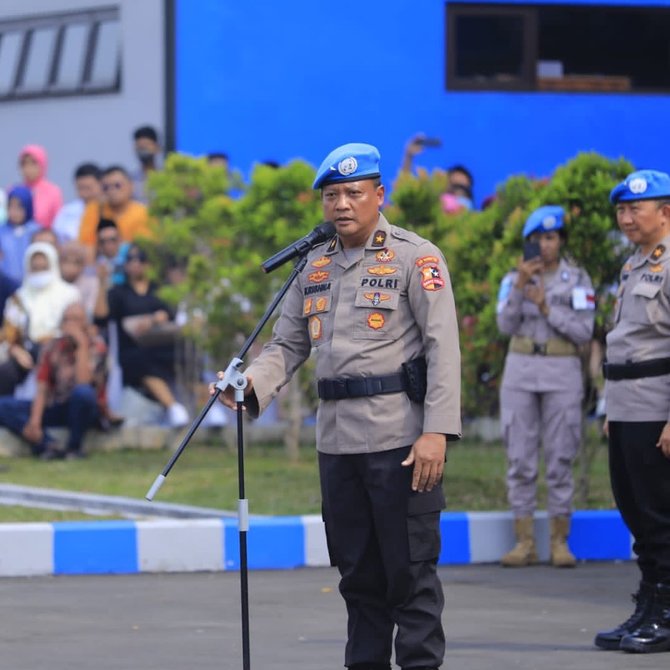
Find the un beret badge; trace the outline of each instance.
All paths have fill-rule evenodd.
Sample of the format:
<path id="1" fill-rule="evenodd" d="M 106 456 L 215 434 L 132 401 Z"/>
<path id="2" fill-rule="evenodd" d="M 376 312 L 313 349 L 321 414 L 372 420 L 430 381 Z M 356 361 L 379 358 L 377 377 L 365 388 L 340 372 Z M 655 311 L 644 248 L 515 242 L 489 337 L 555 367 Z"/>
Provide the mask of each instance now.
<path id="1" fill-rule="evenodd" d="M 358 166 L 357 160 L 353 157 L 349 157 L 344 159 L 338 163 L 338 171 L 341 175 L 346 176 L 353 174 L 357 170 Z"/>
<path id="2" fill-rule="evenodd" d="M 633 179 L 629 182 L 628 187 L 631 193 L 636 194 L 640 194 L 644 193 L 647 189 L 648 185 L 646 179 L 639 177 Z"/>

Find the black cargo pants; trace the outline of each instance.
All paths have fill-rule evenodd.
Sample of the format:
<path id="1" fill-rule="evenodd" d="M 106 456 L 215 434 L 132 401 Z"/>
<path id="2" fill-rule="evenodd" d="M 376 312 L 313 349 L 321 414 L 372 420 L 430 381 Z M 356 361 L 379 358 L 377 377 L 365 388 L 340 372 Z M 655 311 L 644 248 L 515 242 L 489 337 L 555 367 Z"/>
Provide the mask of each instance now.
<path id="1" fill-rule="evenodd" d="M 411 447 L 406 447 L 382 452 L 346 455 L 318 454 L 324 518 L 331 562 L 338 567 L 341 576 L 340 587 L 348 611 L 348 638 L 345 655 L 345 666 L 368 664 L 386 666 L 390 663 L 394 629 L 396 625 L 395 652 L 396 663 L 402 668 L 437 667 L 443 663 L 445 640 L 441 620 L 444 598 L 436 567 L 440 549 L 439 515 L 445 504 L 441 485 L 428 492 L 411 492 L 412 467 L 401 467 Z"/>
<path id="2" fill-rule="evenodd" d="M 664 456 L 660 448 L 655 446 L 666 422 L 611 422 L 609 424 L 609 461 L 612 490 L 618 508 L 634 539 L 633 549 L 638 556 L 638 563 L 644 581 L 651 583 L 662 583 L 670 585 L 670 460 Z"/>

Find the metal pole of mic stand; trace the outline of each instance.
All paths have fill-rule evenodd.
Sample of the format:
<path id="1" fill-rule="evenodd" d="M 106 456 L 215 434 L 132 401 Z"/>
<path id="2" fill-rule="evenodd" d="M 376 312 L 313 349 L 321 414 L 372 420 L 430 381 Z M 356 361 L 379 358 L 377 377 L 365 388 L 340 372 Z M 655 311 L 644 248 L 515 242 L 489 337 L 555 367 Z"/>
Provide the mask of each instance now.
<path id="1" fill-rule="evenodd" d="M 244 392 L 247 385 L 246 378 L 240 369 L 244 357 L 297 276 L 305 267 L 308 250 L 297 260 L 293 270 L 236 356 L 230 361 L 223 378 L 215 384 L 215 391 L 194 421 L 178 447 L 161 473 L 156 478 L 145 497 L 151 502 L 163 484 L 167 476 L 219 395 L 229 386 L 235 389 L 237 425 L 238 474 L 239 501 L 238 499 L 238 516 L 240 568 L 241 611 L 243 662 L 243 670 L 250 670 L 249 602 L 248 589 L 248 572 L 247 533 L 249 525 L 248 501 L 245 497 L 243 418 Z"/>

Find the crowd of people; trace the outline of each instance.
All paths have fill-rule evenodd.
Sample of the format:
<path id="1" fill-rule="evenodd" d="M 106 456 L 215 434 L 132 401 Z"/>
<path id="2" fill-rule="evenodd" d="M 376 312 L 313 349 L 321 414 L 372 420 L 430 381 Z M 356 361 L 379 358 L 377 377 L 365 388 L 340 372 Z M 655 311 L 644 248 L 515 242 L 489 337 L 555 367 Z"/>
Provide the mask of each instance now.
<path id="1" fill-rule="evenodd" d="M 47 152 L 40 146 L 30 144 L 21 150 L 18 161 L 22 182 L 7 189 L 4 221 L 0 225 L 0 313 L 3 322 L 0 343 L 0 424 L 26 439 L 35 455 L 45 459 L 81 457 L 84 434 L 94 425 L 106 430 L 124 421 L 117 412 L 119 388 L 111 383 L 110 371 L 120 370 L 123 386 L 137 391 L 164 408 L 167 425 L 180 428 L 189 422 L 189 414 L 175 393 L 175 311 L 157 296 L 157 285 L 150 280 L 150 262 L 140 241 L 153 235 L 146 199 L 146 176 L 161 165 L 161 150 L 156 129 L 144 125 L 132 135 L 140 168 L 134 173 L 119 165 L 103 167 L 90 162 L 77 166 L 73 174 L 77 198 L 64 204 L 60 188 L 47 179 Z M 56 425 L 69 428 L 67 444 L 58 444 L 46 430 Z"/>

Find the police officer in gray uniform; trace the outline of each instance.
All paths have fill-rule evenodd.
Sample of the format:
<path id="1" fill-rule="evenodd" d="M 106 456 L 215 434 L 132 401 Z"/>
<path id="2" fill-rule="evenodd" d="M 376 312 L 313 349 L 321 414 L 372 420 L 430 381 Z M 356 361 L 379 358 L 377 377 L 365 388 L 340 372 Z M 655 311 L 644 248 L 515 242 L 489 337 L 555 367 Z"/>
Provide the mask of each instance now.
<path id="1" fill-rule="evenodd" d="M 634 539 L 634 549 L 642 576 L 638 591 L 634 594 L 635 610 L 628 620 L 615 628 L 598 634 L 594 641 L 599 648 L 648 653 L 670 650 L 670 175 L 653 170 L 641 170 L 631 174 L 611 191 L 610 200 L 615 206 L 618 226 L 638 248 L 622 267 L 614 318 L 614 326 L 607 336 L 606 362 L 604 366 L 607 425 L 612 490 L 619 510 Z"/>
<path id="2" fill-rule="evenodd" d="M 445 259 L 436 246 L 412 232 L 391 225 L 379 211 L 384 199 L 377 148 L 366 144 L 348 144 L 335 149 L 320 166 L 313 187 L 321 190 L 324 217 L 334 223 L 338 235 L 308 254 L 306 267 L 288 291 L 271 340 L 247 371 L 246 406 L 252 417 L 263 411 L 314 349 L 320 401 L 317 418 L 317 441 L 324 518 L 330 556 L 341 575 L 340 590 L 347 607 L 349 628 L 344 663 L 351 670 L 389 670 L 394 636 L 396 663 L 404 670 L 434 670 L 442 664 L 445 644 L 441 618 L 444 600 L 436 566 L 440 551 L 439 519 L 444 500 L 441 483 L 447 443 L 460 438 L 460 357 L 454 300 Z M 234 407 L 231 389 L 221 397 L 225 404 Z"/>
<path id="3" fill-rule="evenodd" d="M 595 301 L 591 280 L 585 271 L 562 258 L 559 252 L 565 239 L 564 211 L 558 206 L 544 206 L 530 214 L 522 234 L 528 244 L 516 271 L 510 272 L 502 281 L 498 298 L 497 323 L 501 332 L 511 336 L 500 394 L 501 426 L 508 457 L 507 485 L 509 502 L 515 517 L 516 546 L 500 560 L 504 567 L 521 567 L 537 562 L 533 517 L 536 507 L 536 489 L 540 440 L 544 449 L 551 536 L 551 563 L 558 567 L 574 567 L 576 560 L 567 545 L 572 509 L 573 490 L 572 463 L 578 451 L 581 437 L 581 403 L 583 395 L 583 382 L 579 346 L 589 341 L 593 333 Z"/>

